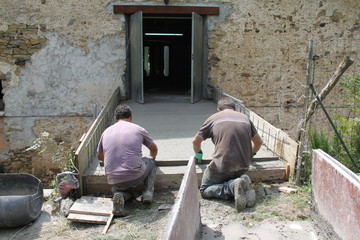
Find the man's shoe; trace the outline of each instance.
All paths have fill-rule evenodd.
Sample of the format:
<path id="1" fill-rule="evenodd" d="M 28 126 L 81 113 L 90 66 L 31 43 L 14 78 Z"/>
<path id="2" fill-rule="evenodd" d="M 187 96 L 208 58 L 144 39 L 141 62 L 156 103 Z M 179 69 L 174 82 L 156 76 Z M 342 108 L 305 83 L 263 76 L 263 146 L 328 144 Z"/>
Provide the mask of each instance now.
<path id="1" fill-rule="evenodd" d="M 150 191 L 145 191 L 143 192 L 142 201 L 143 203 L 150 204 L 153 202 L 153 193 Z"/>
<path id="2" fill-rule="evenodd" d="M 237 210 L 239 212 L 245 209 L 247 204 L 245 191 L 244 190 L 245 184 L 244 179 L 240 178 L 238 178 L 233 181 L 233 188 L 235 203 L 235 207 Z"/>
<path id="3" fill-rule="evenodd" d="M 120 192 L 116 192 L 113 197 L 112 202 L 113 200 L 113 212 L 114 216 L 122 217 L 125 216 L 124 203 L 125 203 L 124 194 L 125 193 Z"/>
<path id="4" fill-rule="evenodd" d="M 247 175 L 245 174 L 240 177 L 242 179 L 244 179 L 244 188 L 246 197 L 247 205 L 245 206 L 249 207 L 253 207 L 255 205 L 256 201 L 256 193 L 254 189 L 252 188 L 251 181 L 250 177 Z"/>

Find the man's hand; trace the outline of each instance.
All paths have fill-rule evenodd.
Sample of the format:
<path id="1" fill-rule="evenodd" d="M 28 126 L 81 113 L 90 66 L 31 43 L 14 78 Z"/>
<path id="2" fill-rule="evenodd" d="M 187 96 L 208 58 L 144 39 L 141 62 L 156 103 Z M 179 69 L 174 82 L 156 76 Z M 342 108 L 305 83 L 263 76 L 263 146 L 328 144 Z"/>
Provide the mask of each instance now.
<path id="1" fill-rule="evenodd" d="M 203 153 L 201 149 L 201 144 L 203 140 L 203 139 L 196 135 L 193 140 L 192 142 L 193 144 L 193 148 L 195 152 L 194 158 L 198 160 L 196 161 L 199 163 L 201 163 L 203 155 Z"/>
<path id="2" fill-rule="evenodd" d="M 102 152 L 98 152 L 98 156 L 99 164 L 102 168 L 104 165 L 104 153 Z"/>
<path id="3" fill-rule="evenodd" d="M 203 153 L 200 149 L 200 152 L 195 152 L 194 158 L 197 159 L 197 162 L 200 163 L 202 162 L 203 154 Z"/>
<path id="4" fill-rule="evenodd" d="M 261 146 L 263 143 L 263 142 L 260 136 L 258 134 L 256 135 L 252 138 L 252 151 L 253 155 L 257 153 L 261 147 Z"/>

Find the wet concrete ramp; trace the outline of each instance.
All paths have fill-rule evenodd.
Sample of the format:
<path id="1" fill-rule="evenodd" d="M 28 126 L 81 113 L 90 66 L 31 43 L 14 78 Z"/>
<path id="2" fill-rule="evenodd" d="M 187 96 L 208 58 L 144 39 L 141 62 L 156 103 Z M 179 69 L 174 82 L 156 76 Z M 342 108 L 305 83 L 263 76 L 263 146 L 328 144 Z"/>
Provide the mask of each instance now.
<path id="1" fill-rule="evenodd" d="M 155 189 L 168 188 L 179 188 L 187 167 L 188 159 L 194 154 L 192 146 L 192 140 L 198 130 L 209 116 L 216 112 L 216 104 L 210 100 L 202 100 L 194 104 L 183 101 L 150 101 L 144 104 L 137 103 L 132 101 L 125 101 L 121 103 L 131 106 L 133 113 L 133 122 L 145 128 L 154 140 L 159 149 L 157 159 L 158 168 L 157 179 L 155 185 Z M 263 145 L 256 157 L 249 174 L 253 181 L 269 181 L 283 179 L 287 177 L 286 168 L 279 158 L 270 151 Z M 110 188 L 107 183 L 104 168 L 99 166 L 98 160 L 94 157 L 90 162 L 90 166 L 83 177 L 85 185 L 84 194 L 110 192 Z M 210 161 L 214 147 L 210 139 L 202 142 L 202 149 L 204 153 L 204 162 L 195 166 L 198 182 L 200 182 L 203 172 Z M 145 156 L 149 155 L 149 151 L 145 146 L 142 153 Z"/>

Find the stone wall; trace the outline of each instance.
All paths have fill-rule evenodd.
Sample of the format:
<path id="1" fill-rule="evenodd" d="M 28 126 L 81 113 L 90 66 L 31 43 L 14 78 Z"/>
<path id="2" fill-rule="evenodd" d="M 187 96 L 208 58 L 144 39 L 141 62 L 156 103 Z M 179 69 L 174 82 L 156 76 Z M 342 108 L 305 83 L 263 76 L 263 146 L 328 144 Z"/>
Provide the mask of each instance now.
<path id="1" fill-rule="evenodd" d="M 43 31 L 45 30 L 44 26 L 38 26 L 22 24 L 13 24 L 7 26 L 7 30 L 0 32 L 0 56 L 10 62 L 13 62 L 17 65 L 25 65 L 26 62 L 30 60 L 31 56 L 42 48 L 46 44 L 46 39 L 38 35 L 38 31 Z"/>
<path id="2" fill-rule="evenodd" d="M 271 1 L 255 0 L 246 0 L 242 1 L 231 1 L 233 12 L 227 17 L 225 22 L 216 24 L 209 32 L 209 82 L 218 86 L 224 91 L 244 101 L 245 105 L 276 126 L 290 132 L 293 137 L 293 130 L 297 129 L 303 108 L 306 78 L 306 70 L 309 47 L 309 40 L 313 38 L 315 43 L 315 54 L 321 55 L 317 65 L 315 86 L 320 90 L 329 79 L 342 59 L 334 56 L 333 52 L 351 54 L 355 50 L 359 55 L 359 48 L 348 48 L 343 45 L 328 45 L 327 54 L 331 53 L 334 57 L 324 61 L 324 52 L 318 53 L 316 49 L 324 43 L 319 40 L 341 38 L 347 39 L 360 37 L 360 20 L 359 16 L 360 2 L 356 0 L 339 1 L 333 0 L 300 1 L 290 0 L 275 0 Z M 338 98 L 341 88 L 337 86 L 328 97 L 329 101 L 338 104 Z M 360 74 L 360 65 L 356 64 L 357 71 L 350 72 Z"/>
<path id="3" fill-rule="evenodd" d="M 15 1 L 3 0 L 0 7 L 0 75 L 4 76 L 2 82 L 5 106 L 5 113 L 4 124 L 6 143 L 10 148 L 7 160 L 2 160 L 2 166 L 6 172 L 29 172 L 38 175 L 48 183 L 54 173 L 50 171 L 52 163 L 48 158 L 41 159 L 48 165 L 40 175 L 33 163 L 39 159 L 36 152 L 25 151 L 40 134 L 52 128 L 52 138 L 63 138 L 69 149 L 76 148 L 80 138 L 86 131 L 95 113 L 95 109 L 101 109 L 115 88 L 120 86 L 123 95 L 125 95 L 124 81 L 126 54 L 124 24 L 123 17 L 115 16 L 107 9 L 110 1 L 74 1 L 70 0 L 62 1 Z M 80 118 L 78 125 L 76 118 Z"/>

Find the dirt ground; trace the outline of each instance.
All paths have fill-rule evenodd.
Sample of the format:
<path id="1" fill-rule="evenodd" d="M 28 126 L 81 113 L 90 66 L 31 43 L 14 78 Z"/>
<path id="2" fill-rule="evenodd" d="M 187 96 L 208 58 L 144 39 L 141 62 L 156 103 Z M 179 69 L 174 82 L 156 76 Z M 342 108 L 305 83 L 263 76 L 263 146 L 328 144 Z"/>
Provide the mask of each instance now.
<path id="1" fill-rule="evenodd" d="M 239 213 L 233 207 L 234 201 L 216 200 L 203 200 L 199 195 L 202 227 L 202 240 L 215 239 L 243 239 L 280 240 L 284 239 L 299 240 L 324 240 L 310 218 L 311 192 L 309 187 L 296 188 L 289 183 L 273 183 L 271 184 L 254 184 L 257 194 L 257 204 L 252 208 L 248 208 Z M 21 239 L 59 239 L 63 240 L 72 239 L 122 239 L 126 240 L 135 239 L 162 239 L 163 232 L 166 228 L 171 209 L 176 199 L 177 190 L 164 190 L 155 192 L 155 203 L 147 206 L 141 203 L 139 198 L 126 204 L 129 215 L 122 218 L 115 218 L 106 234 L 101 235 L 105 225 L 81 223 L 68 221 L 63 214 L 64 207 L 59 211 L 51 200 L 44 203 L 40 217 L 31 224 L 23 227 L 7 229 L 0 229 L 0 239 L 12 240 Z M 284 186 L 295 188 L 296 193 L 280 193 L 279 188 Z"/>

